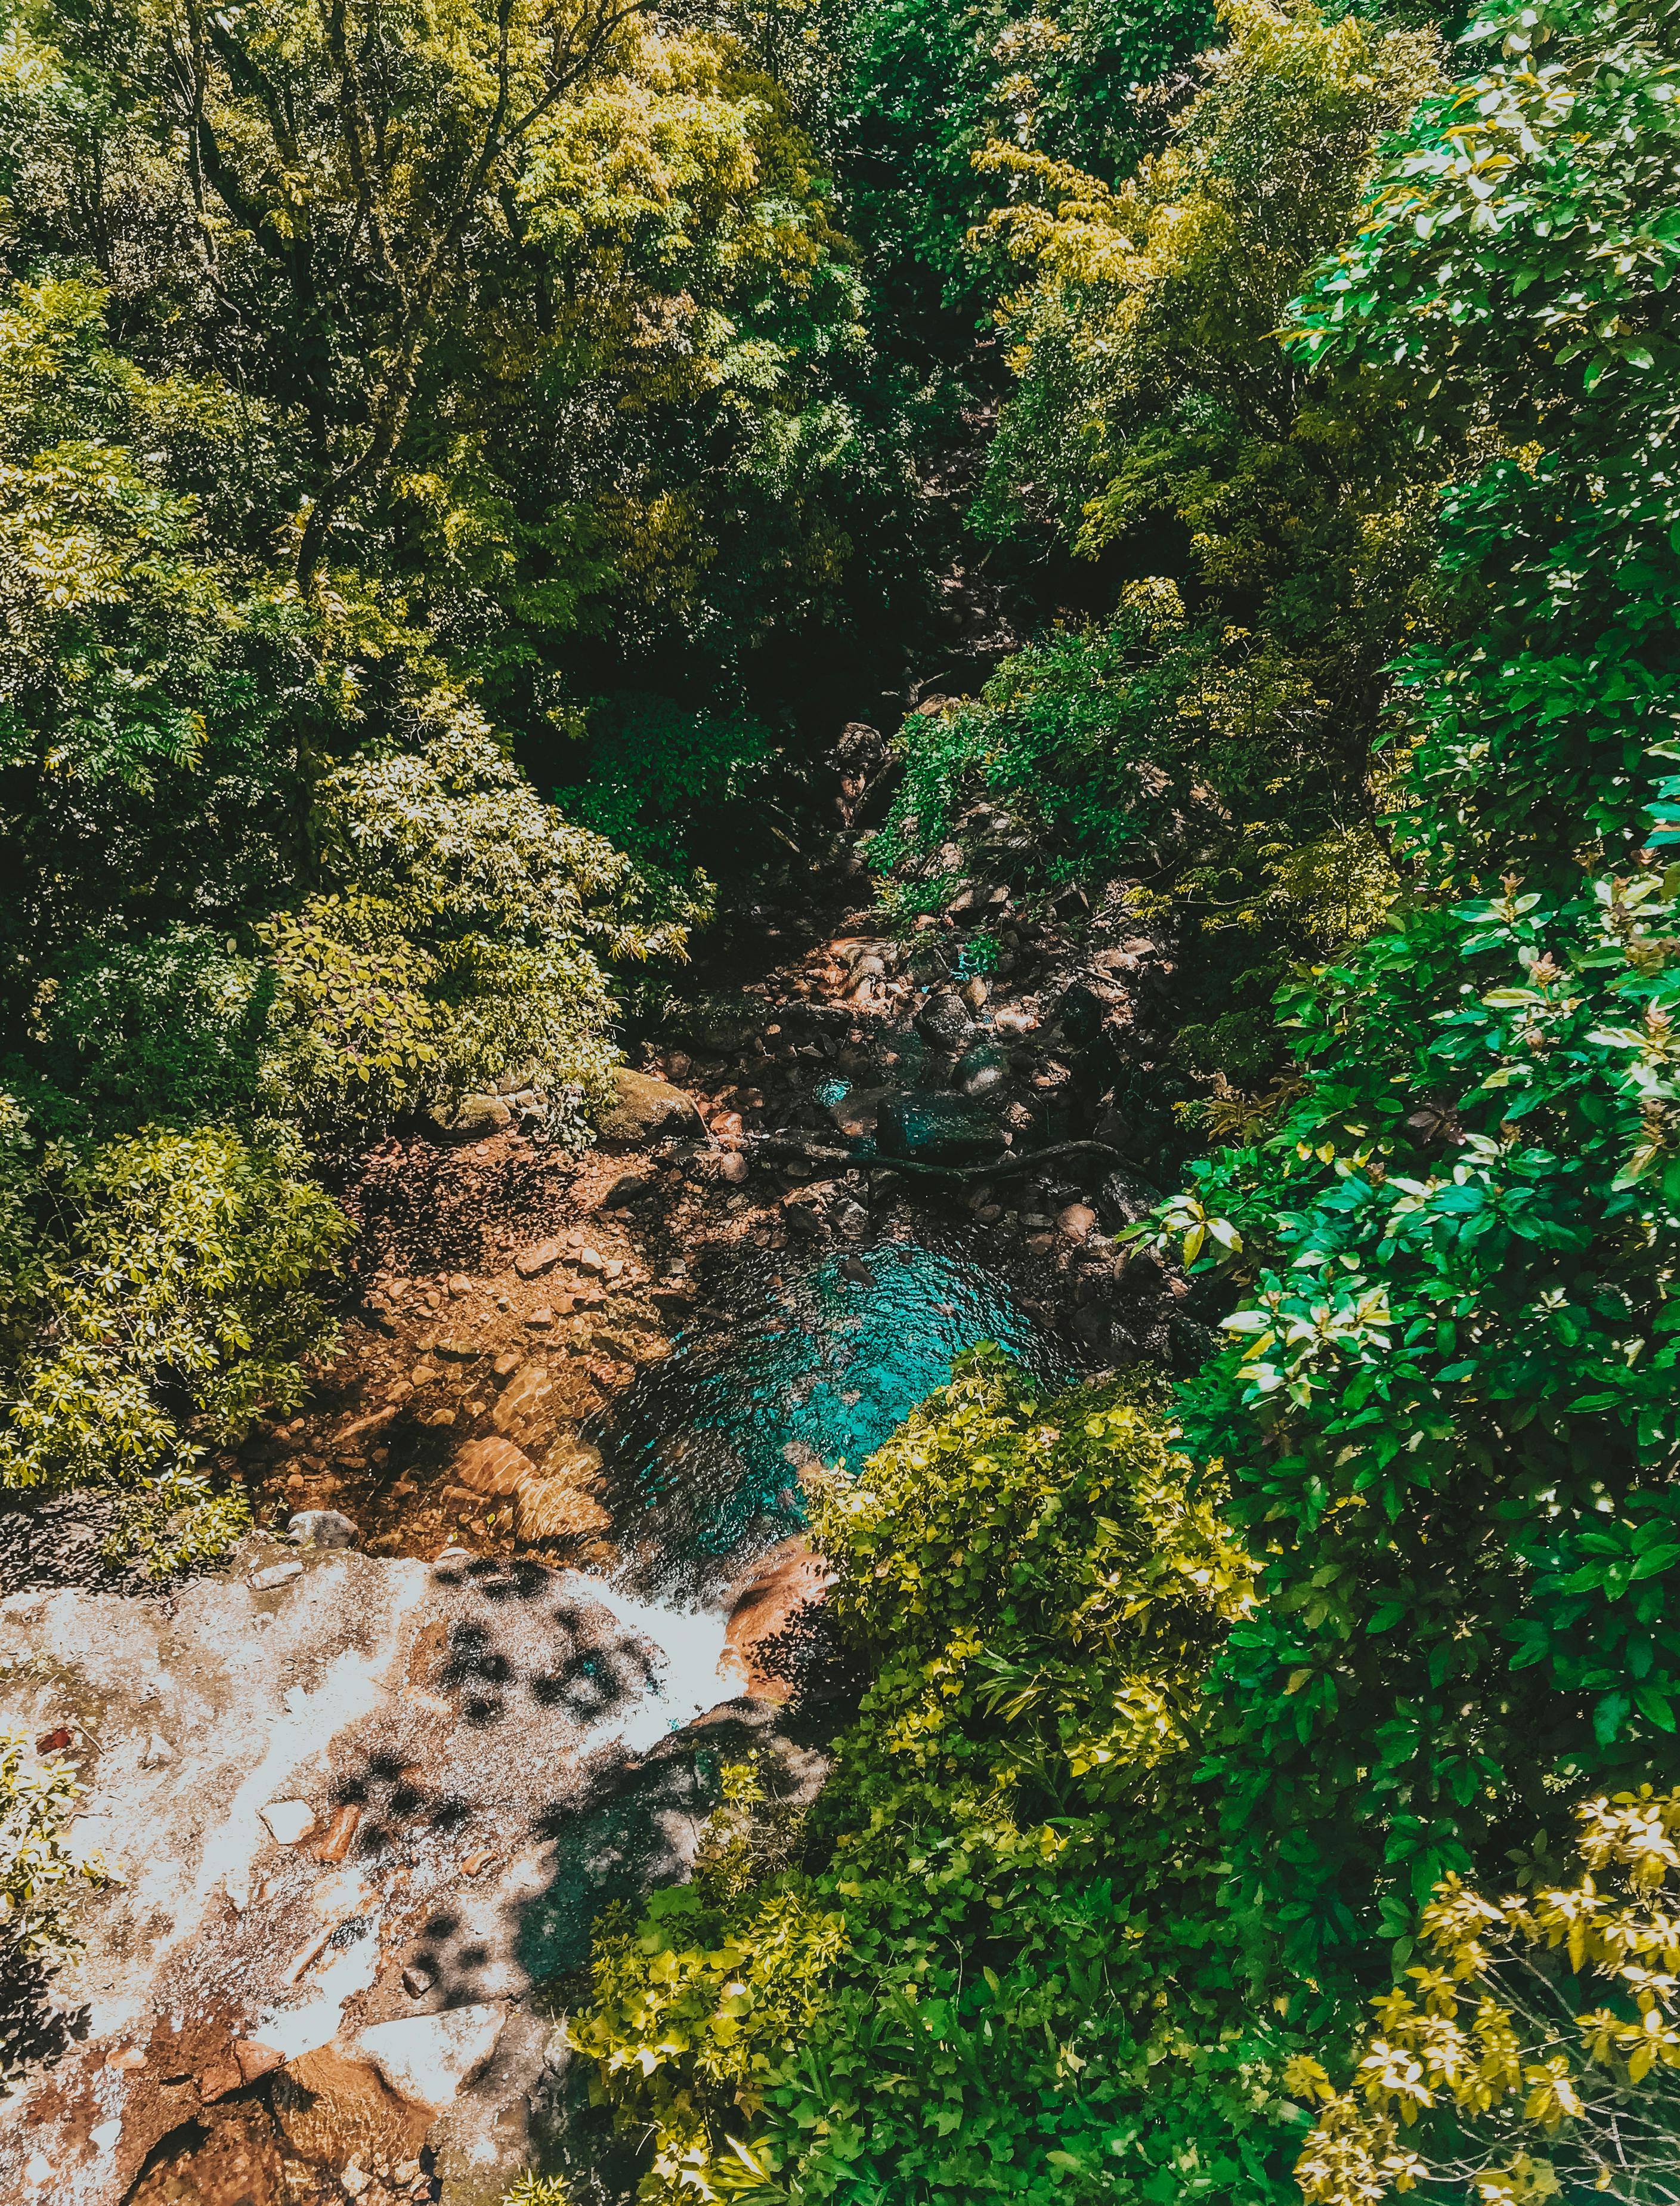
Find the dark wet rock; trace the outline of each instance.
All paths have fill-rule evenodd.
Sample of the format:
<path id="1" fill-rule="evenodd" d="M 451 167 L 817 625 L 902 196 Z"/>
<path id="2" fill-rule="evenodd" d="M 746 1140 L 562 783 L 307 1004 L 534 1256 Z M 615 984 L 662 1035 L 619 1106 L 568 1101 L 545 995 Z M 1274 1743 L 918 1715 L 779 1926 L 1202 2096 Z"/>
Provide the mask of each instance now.
<path id="1" fill-rule="evenodd" d="M 956 991 L 945 990 L 931 994 L 914 1016 L 915 1031 L 931 1046 L 954 1052 L 962 1050 L 973 1034 L 974 1023 L 968 1005 Z"/>
<path id="2" fill-rule="evenodd" d="M 742 997 L 713 995 L 701 998 L 681 1008 L 668 1029 L 672 1037 L 700 1050 L 724 1054 L 747 1046 L 757 1034 L 765 1014 L 764 1005 Z"/>
<path id="3" fill-rule="evenodd" d="M 1137 1361 L 1140 1351 L 1135 1331 L 1125 1315 L 1111 1303 L 1099 1302 L 1079 1309 L 1073 1321 L 1073 1332 L 1096 1364 L 1123 1368 Z"/>
<path id="4" fill-rule="evenodd" d="M 879 825 L 885 817 L 893 796 L 903 779 L 905 761 L 893 752 L 880 731 L 867 724 L 854 721 L 843 729 L 832 754 L 840 776 L 836 808 L 843 826 L 853 830 Z"/>
<path id="5" fill-rule="evenodd" d="M 981 1039 L 970 1043 L 959 1059 L 953 1076 L 955 1086 L 966 1096 L 977 1098 L 994 1094 L 1004 1087 L 1010 1076 L 1010 1062 L 1004 1051 L 992 1040 Z"/>
<path id="6" fill-rule="evenodd" d="M 1139 1175 L 1121 1167 L 1110 1173 L 1104 1180 L 1096 1201 L 1099 1219 L 1106 1230 L 1116 1231 L 1139 1223 L 1163 1199 L 1159 1189 Z"/>
<path id="7" fill-rule="evenodd" d="M 1065 990 L 1056 1004 L 1055 1015 L 1069 1040 L 1078 1047 L 1087 1047 L 1098 1040 L 1112 1006 L 1108 999 L 1084 981 L 1076 981 Z"/>
<path id="8" fill-rule="evenodd" d="M 981 883 L 962 890 L 946 907 L 947 914 L 960 925 L 974 925 L 988 920 L 998 920 L 1007 916 L 1011 906 L 1010 893 L 1007 887 Z"/>
<path id="9" fill-rule="evenodd" d="M 969 1097 L 934 1091 L 909 1091 L 888 1097 L 877 1112 L 877 1148 L 880 1156 L 925 1163 L 960 1164 L 983 1162 L 1000 1153 L 1006 1145 L 1004 1133 L 983 1106 Z"/>
<path id="10" fill-rule="evenodd" d="M 873 1134 L 880 1103 L 897 1090 L 885 1086 L 849 1087 L 842 1097 L 825 1107 L 837 1129 L 854 1140 Z"/>

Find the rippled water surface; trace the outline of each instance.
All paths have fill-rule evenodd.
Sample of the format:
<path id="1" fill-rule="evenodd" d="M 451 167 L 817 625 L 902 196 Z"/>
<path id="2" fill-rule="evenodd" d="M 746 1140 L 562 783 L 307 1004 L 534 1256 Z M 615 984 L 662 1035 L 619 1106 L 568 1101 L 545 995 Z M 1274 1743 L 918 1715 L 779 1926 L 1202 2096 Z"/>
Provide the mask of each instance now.
<path id="1" fill-rule="evenodd" d="M 886 1241 L 802 1264 L 790 1255 L 745 1260 L 717 1294 L 718 1308 L 679 1333 L 670 1357 L 646 1372 L 591 1434 L 605 1457 L 608 1503 L 632 1559 L 631 1576 L 649 1588 L 703 1595 L 725 1558 L 738 1562 L 803 1525 L 797 1473 L 814 1463 L 858 1467 L 920 1402 L 947 1381 L 954 1356 L 985 1339 L 998 1343 L 1046 1383 L 1071 1375 L 1059 1346 L 1018 1306 L 1003 1281 L 966 1257 L 911 1242 Z"/>

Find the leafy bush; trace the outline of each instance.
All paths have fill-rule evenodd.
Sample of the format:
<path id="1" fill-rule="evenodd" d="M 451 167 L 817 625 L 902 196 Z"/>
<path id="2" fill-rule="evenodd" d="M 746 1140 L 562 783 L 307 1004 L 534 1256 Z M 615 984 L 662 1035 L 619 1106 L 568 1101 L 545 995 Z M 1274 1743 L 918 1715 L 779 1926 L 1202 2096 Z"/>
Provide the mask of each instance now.
<path id="1" fill-rule="evenodd" d="M 146 787 L 162 766 L 192 761 L 203 742 L 203 696 L 213 687 L 235 617 L 220 564 L 208 552 L 195 503 L 160 481 L 155 450 L 163 416 L 191 409 L 218 411 L 220 394 L 152 383 L 107 345 L 104 327 L 104 292 L 96 283 L 65 279 L 9 287 L 0 313 L 0 765 L 93 780 L 112 775 Z"/>
<path id="2" fill-rule="evenodd" d="M 1242 1241 L 1233 1345 L 1190 1387 L 1185 1430 L 1198 1457 L 1221 1458 L 1266 1596 L 1221 1655 L 1213 1756 L 1236 1891 L 1320 1976 L 1359 1965 L 1357 1942 L 1403 1928 L 1444 1874 L 1481 1874 L 1584 1787 L 1674 1777 L 1680 1709 L 1675 1272 L 1680 1235 L 1673 1068 L 1677 872 L 1659 863 L 1680 699 L 1672 639 L 1680 604 L 1680 488 L 1674 474 L 1677 230 L 1671 212 L 1679 79 L 1669 6 L 1569 8 L 1482 27 L 1510 49 L 1425 110 L 1376 192 L 1358 241 L 1320 277 L 1302 316 L 1308 350 L 1449 417 L 1485 407 L 1502 425 L 1501 449 L 1445 502 L 1442 556 L 1468 615 L 1461 641 L 1415 653 L 1405 672 L 1418 736 L 1394 832 L 1411 885 L 1387 927 L 1289 999 L 1302 1090 L 1260 1142 L 1198 1167 L 1195 1200 L 1176 1214 L 1195 1234 L 1215 1217 Z"/>
<path id="3" fill-rule="evenodd" d="M 1244 2006 L 1266 1972 L 1263 1953 L 1244 1953 L 1217 1909 L 1218 1849 L 1193 1786 L 1201 1686 L 1212 1654 L 1248 1601 L 1249 1565 L 1221 1531 L 1212 1484 L 1194 1496 L 1157 1408 L 1119 1385 L 1044 1399 L 994 1350 L 979 1350 L 854 1480 L 838 1476 L 814 1500 L 812 1534 L 835 1565 L 834 1611 L 848 1638 L 879 1667 L 813 1815 L 807 1867 L 762 1881 L 725 1910 L 704 1889 L 659 1896 L 638 1925 L 614 1927 L 600 1954 L 597 2004 L 572 2027 L 629 2125 L 652 2124 L 658 2143 L 645 2197 L 749 2191 L 819 2199 L 1284 2199 L 1289 2114 L 1279 2095 L 1282 2060 L 1297 2042 L 1276 2018 Z"/>
<path id="4" fill-rule="evenodd" d="M 883 307 L 924 343 L 937 327 L 938 306 L 985 310 L 986 269 L 975 267 L 971 234 L 978 212 L 974 158 L 1002 131 L 1029 128 L 1063 154 L 1113 175 L 1129 169 L 1153 132 L 1149 89 L 1182 67 L 1212 28 L 1207 0 L 1077 0 L 1052 9 L 1001 0 L 957 10 L 918 0 L 860 0 L 834 10 L 831 39 L 840 80 L 832 104 L 852 219 L 872 261 Z"/>
<path id="5" fill-rule="evenodd" d="M 260 967 L 209 928 L 178 927 L 150 939 L 109 945 L 90 939 L 59 962 L 57 970 L 38 989 L 34 1011 L 43 1082 L 27 1084 L 33 1117 L 51 1135 L 130 1133 L 143 1124 L 184 1129 L 211 1123 L 230 1124 L 253 1110 L 269 989 Z M 27 1070 L 21 1061 L 13 1070 L 21 1086 Z"/>
<path id="6" fill-rule="evenodd" d="M 909 717 L 896 740 L 906 772 L 887 820 L 867 846 L 889 905 L 903 915 L 938 907 L 966 876 L 1014 881 L 1031 897 L 1065 882 L 1123 878 L 1189 921 L 1178 987 L 1189 1011 L 1236 999 L 1248 1007 L 1183 1022 L 1175 1046 L 1196 1070 L 1224 1070 L 1242 1085 L 1261 1077 L 1278 1055 L 1269 999 L 1295 959 L 1370 932 L 1396 883 L 1368 826 L 1337 825 L 1335 773 L 1327 770 L 1321 707 L 1288 656 L 1249 635 L 1189 622 L 1174 584 L 1159 578 L 1128 586 L 1107 623 L 1058 630 L 1005 661 L 979 699 Z"/>
<path id="7" fill-rule="evenodd" d="M 522 2172 L 503 2194 L 502 2206 L 571 2206 L 571 2193 L 563 2179 L 554 2175 L 540 2175 L 528 2169 Z"/>
<path id="8" fill-rule="evenodd" d="M 192 1465 L 206 1444 L 236 1440 L 264 1404 L 295 1408 L 304 1392 L 298 1362 L 330 1347 L 334 1327 L 320 1288 L 351 1231 L 348 1219 L 307 1176 L 301 1143 L 284 1130 L 248 1141 L 227 1130 L 146 1130 L 73 1160 L 33 1160 L 20 1129 L 14 1150 L 20 1201 L 33 1216 L 27 1275 L 20 1284 L 3 1376 L 0 1484 L 13 1487 L 152 1481 L 164 1490 L 170 1514 L 194 1502 Z"/>
<path id="9" fill-rule="evenodd" d="M 573 2048 L 594 2061 L 593 2096 L 611 2104 L 627 2123 L 653 2131 L 653 2151 L 643 2195 L 673 2199 L 756 2178 L 761 2165 L 751 2149 L 727 2133 L 731 2120 L 760 2113 L 764 2090 L 801 2047 L 826 1994 L 826 1976 L 843 1943 L 843 1918 L 813 1903 L 799 1880 L 776 1875 L 783 1849 L 764 1845 L 753 1812 L 765 1799 L 752 1764 L 724 1765 L 722 1806 L 707 1820 L 691 1882 L 655 1893 L 638 1921 L 617 1908 L 605 1915 L 595 1935 L 589 2013 L 568 2025 Z"/>
<path id="10" fill-rule="evenodd" d="M 1047 535 L 1135 575 L 1107 621 L 1060 628 L 1004 664 L 979 701 L 909 718 L 899 734 L 905 784 L 870 858 L 905 911 L 932 907 L 944 879 L 975 873 L 1040 894 L 1069 879 L 1128 879 L 1178 932 L 1179 1058 L 1203 1077 L 1256 1085 L 1277 1063 L 1276 1028 L 1264 1007 L 1296 960 L 1367 932 L 1395 883 L 1373 833 L 1373 755 L 1390 689 L 1386 664 L 1408 634 L 1433 621 L 1427 486 L 1451 471 L 1469 430 L 1421 442 L 1391 397 L 1285 353 L 1274 333 L 1314 260 L 1352 231 L 1380 140 L 1439 80 L 1433 33 L 1236 0 L 1218 10 L 1226 39 L 1199 60 L 1200 89 L 1172 117 L 1166 145 L 1117 184 L 1046 151 L 1030 128 L 998 134 L 978 158 L 1010 187 L 987 232 L 1028 273 L 1000 310 L 1016 384 L 1000 415 L 975 519 L 988 534 L 1042 546 Z"/>
<path id="11" fill-rule="evenodd" d="M 33 1750 L 27 1735 L 10 1725 L 0 1726 L 0 1940 L 9 1961 L 54 1965 L 63 1962 L 78 1949 L 78 1941 L 65 1916 L 65 1906 L 77 1884 L 107 1882 L 111 1874 L 98 1857 L 74 1854 L 66 1841 L 65 1830 L 80 1789 L 71 1766 L 56 1756 L 43 1758 Z"/>
<path id="12" fill-rule="evenodd" d="M 1654 1795 L 1647 1787 L 1584 1803 L 1575 1811 L 1582 1871 L 1571 1881 L 1490 1902 L 1451 1875 L 1437 1887 L 1421 1917 L 1421 1935 L 1431 1958 L 1405 1972 L 1413 1990 L 1399 1986 L 1373 2002 L 1375 2024 L 1356 2046 L 1349 2088 L 1336 2093 L 1321 2064 L 1306 2056 L 1292 2064 L 1291 2086 L 1321 2109 L 1296 2169 L 1305 2197 L 1323 2206 L 1370 2206 L 1391 2191 L 1427 2188 L 1496 2206 L 1558 2196 L 1600 2196 L 1631 2206 L 1669 2196 L 1680 2175 L 1680 2016 L 1677 2016 L 1675 1891 L 1680 1875 L 1680 1794 Z"/>
<path id="13" fill-rule="evenodd" d="M 747 714 L 685 711 L 667 698 L 628 695 L 596 707 L 591 713 L 588 778 L 557 797 L 569 814 L 637 860 L 674 879 L 687 880 L 702 854 L 711 873 L 760 862 L 765 855 L 760 805 L 775 756 L 767 729 Z"/>
<path id="14" fill-rule="evenodd" d="M 514 1072 L 550 1093 L 558 1130 L 573 1142 L 587 1138 L 584 1110 L 605 1100 L 612 1064 L 607 961 L 679 953 L 706 904 L 697 897 L 666 897 L 664 913 L 646 911 L 643 886 L 628 856 L 539 799 L 475 712 L 441 695 L 427 701 L 412 749 L 364 753 L 330 770 L 317 793 L 325 889 L 266 927 L 277 979 L 264 1088 L 275 1112 L 296 1112 L 312 1130 L 343 1140 L 402 1110 L 459 1096 Z"/>

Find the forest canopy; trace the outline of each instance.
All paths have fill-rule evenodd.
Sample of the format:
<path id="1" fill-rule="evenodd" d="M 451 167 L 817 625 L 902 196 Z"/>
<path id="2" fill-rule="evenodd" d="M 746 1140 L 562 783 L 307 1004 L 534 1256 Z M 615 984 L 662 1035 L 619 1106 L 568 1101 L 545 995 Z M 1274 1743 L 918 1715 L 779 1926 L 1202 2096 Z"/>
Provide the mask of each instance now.
<path id="1" fill-rule="evenodd" d="M 826 1628 L 853 1680 L 816 1805 L 789 1813 L 752 1762 L 726 1765 L 692 1880 L 604 1917 L 566 2027 L 640 2198 L 1375 2206 L 1392 2191 L 1477 2206 L 1592 2194 L 1647 2206 L 1674 2197 L 1680 1847 L 1680 8 L 1676 0 L 1504 0 L 1471 18 L 1425 2 L 754 0 L 698 11 L 604 0 L 0 2 L 0 1486 L 122 1494 L 107 1552 L 164 1577 L 213 1563 L 250 1524 L 217 1454 L 301 1402 L 343 1309 L 347 1175 L 392 1130 L 449 1141 L 520 1099 L 538 1139 L 581 1152 L 611 1106 L 628 1035 L 724 914 L 839 879 L 908 957 L 976 889 L 1027 915 L 1117 909 L 1171 948 L 1168 1034 L 1138 1117 L 1158 1137 L 1122 1259 L 1169 1281 L 1194 1355 L 1052 1387 L 984 1346 L 873 1455 L 808 1479 L 810 1535 L 834 1571 Z M 60 1953 L 54 1790 L 5 1748 L 31 1952 Z M 828 784 L 867 711 L 873 805 L 836 821 Z M 977 927 L 952 978 L 981 985 L 1000 950 Z M 978 650 L 951 600 L 993 617 L 1003 641 Z"/>

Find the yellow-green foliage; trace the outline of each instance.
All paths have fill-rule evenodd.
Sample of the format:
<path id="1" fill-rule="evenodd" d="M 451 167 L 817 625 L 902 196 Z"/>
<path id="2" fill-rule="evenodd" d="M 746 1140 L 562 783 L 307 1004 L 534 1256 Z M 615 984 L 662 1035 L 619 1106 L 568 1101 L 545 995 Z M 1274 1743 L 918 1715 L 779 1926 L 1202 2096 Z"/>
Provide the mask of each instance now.
<path id="1" fill-rule="evenodd" d="M 543 2175 L 527 2168 L 503 2194 L 502 2206 L 571 2206 L 571 2193 L 564 2179 L 557 2175 Z"/>
<path id="2" fill-rule="evenodd" d="M 1215 1477 L 1194 1491 L 1160 1404 L 1135 1385 L 1042 1396 L 994 1350 L 979 1350 L 856 1476 L 831 1479 L 813 1499 L 813 1535 L 834 1565 L 836 1620 L 875 1674 L 811 1818 L 801 1872 L 777 1871 L 724 1906 L 703 1881 L 611 1926 L 599 1951 L 593 2006 L 570 2025 L 629 2132 L 652 2131 L 646 2200 L 729 2195 L 936 2202 L 1198 2199 L 1271 2206 L 1287 2196 L 1288 2138 L 1279 2085 L 1285 2042 L 1265 2013 L 1243 2015 L 1249 1965 L 1215 1906 L 1218 1856 L 1204 1833 L 1194 1784 L 1200 1688 L 1212 1650 L 1249 1601 L 1250 1566 L 1220 1527 Z M 740 1802 L 714 1861 L 742 1867 Z"/>
<path id="3" fill-rule="evenodd" d="M 179 381 L 155 382 L 104 348 L 104 290 L 88 280 L 58 279 L 0 294 L 0 763 L 84 781 L 113 775 L 143 790 L 162 766 L 193 763 L 203 745 L 202 695 L 226 638 L 238 624 L 220 562 L 205 554 L 195 504 L 159 483 L 157 450 L 195 414 L 206 421 L 229 411 L 225 393 Z"/>
<path id="4" fill-rule="evenodd" d="M 724 1765 L 720 1807 L 707 1821 L 691 1883 L 654 1894 L 640 1921 L 615 1910 L 596 1935 L 589 2012 L 568 2025 L 573 2048 L 595 2062 L 594 2095 L 652 2135 L 652 2164 L 640 2195 L 652 2200 L 714 2196 L 755 2179 L 761 2164 L 742 2137 L 760 2114 L 763 2090 L 795 2054 L 807 2034 L 844 1936 L 841 1916 L 813 1903 L 800 1879 L 776 1874 L 775 1853 L 756 1844 L 764 1795 L 751 1764 Z M 757 1891 L 754 1872 L 772 1871 Z"/>
<path id="5" fill-rule="evenodd" d="M 689 925 L 706 914 L 705 883 L 674 912 L 644 915 L 630 859 L 541 800 L 497 743 L 481 713 L 441 694 L 424 702 L 414 748 L 356 755 L 326 774 L 318 796 L 328 889 L 265 927 L 277 981 L 264 1082 L 271 1109 L 338 1136 L 377 1125 L 400 1110 L 459 1095 L 511 1072 L 549 1094 L 557 1130 L 574 1142 L 584 1138 L 584 1109 L 605 1100 L 616 1052 L 606 1038 L 611 1008 L 605 963 L 682 953 Z"/>
<path id="6" fill-rule="evenodd" d="M 1229 38 L 1201 59 L 1206 89 L 1176 117 L 1170 146 L 1116 188 L 1028 147 L 994 141 L 980 164 L 1016 178 L 1022 198 L 991 223 L 1034 280 L 1003 310 L 1023 391 L 992 463 L 1004 477 L 1040 413 L 1055 450 L 1035 455 L 1088 552 L 1116 540 L 1151 511 L 1172 511 L 1190 528 L 1201 576 L 1210 587 L 1264 593 L 1290 574 L 1308 537 L 1326 568 L 1349 563 L 1364 594 L 1382 594 L 1406 578 L 1393 569 L 1397 540 L 1406 531 L 1405 470 L 1379 417 L 1304 392 L 1273 336 L 1303 275 L 1352 225 L 1380 134 L 1397 126 L 1439 80 L 1439 45 L 1433 32 L 1380 31 L 1351 14 L 1326 20 L 1308 0 L 1225 0 L 1219 11 Z M 1329 572 L 1313 577 L 1326 614 L 1337 593 Z M 1326 493 L 1348 504 L 1338 522 Z"/>
<path id="7" fill-rule="evenodd" d="M 64 1911 L 78 1887 L 110 1881 L 111 1874 L 98 1857 L 77 1855 L 68 1845 L 64 1832 L 80 1789 L 71 1766 L 56 1756 L 43 1757 L 35 1753 L 26 1733 L 9 1725 L 0 1726 L 0 1950 L 27 1961 L 54 1966 L 75 1953 L 79 1943 Z"/>
<path id="8" fill-rule="evenodd" d="M 813 1507 L 813 1539 L 837 1569 L 831 1600 L 849 1637 L 883 1656 L 865 1711 L 891 1714 L 884 1736 L 897 1777 L 935 1772 L 955 1744 L 1004 1801 L 1020 1783 L 1015 1754 L 987 1752 L 962 1735 L 977 1703 L 1022 1718 L 1059 1782 L 1058 1762 L 1093 1795 L 1152 1794 L 1155 1771 L 1188 1746 L 1207 1650 L 1245 1604 L 1251 1572 L 1246 1555 L 1224 1536 L 1209 1487 L 1193 1497 L 1159 1406 L 1123 1388 L 1040 1404 L 992 1358 L 974 1359 L 867 1463 L 855 1483 L 834 1480 Z"/>
<path id="9" fill-rule="evenodd" d="M 301 1143 L 284 1130 L 250 1141 L 223 1129 L 176 1133 L 151 1128 L 69 1163 L 49 1156 L 34 1163 L 27 1193 L 36 1228 L 26 1308 L 15 1310 L 11 1350 L 0 1368 L 0 1484 L 15 1487 L 187 1478 L 203 1443 L 236 1440 L 265 1403 L 294 1407 L 303 1393 L 298 1359 L 328 1347 L 333 1326 L 320 1290 L 351 1229 L 330 1195 L 306 1178 Z"/>
<path id="10" fill-rule="evenodd" d="M 1406 1982 L 1373 2002 L 1375 2026 L 1355 2049 L 1351 2083 L 1338 2095 L 1320 2062 L 1304 2055 L 1291 2065 L 1290 2087 L 1321 2109 L 1296 2169 L 1305 2198 L 1321 2206 L 1371 2206 L 1391 2192 L 1427 2185 L 1431 2194 L 1498 2206 L 1564 2193 L 1601 2195 L 1632 2206 L 1671 2196 L 1680 2174 L 1680 1791 L 1657 1795 L 1648 1787 L 1587 1801 L 1576 1811 L 1583 1871 L 1573 1881 L 1489 1902 L 1451 1875 L 1437 1887 L 1420 1925 L 1429 1958 L 1406 1970 Z"/>

